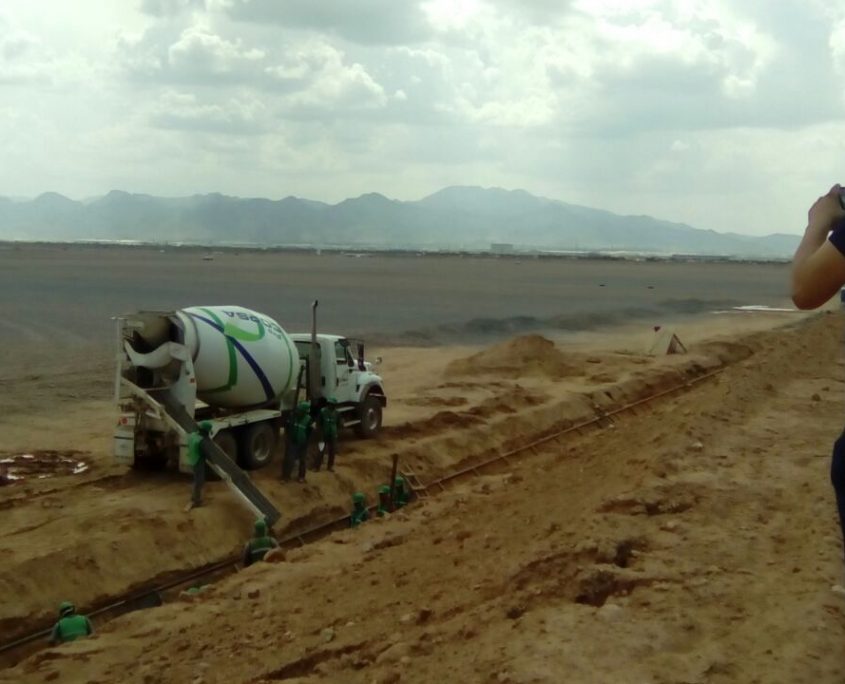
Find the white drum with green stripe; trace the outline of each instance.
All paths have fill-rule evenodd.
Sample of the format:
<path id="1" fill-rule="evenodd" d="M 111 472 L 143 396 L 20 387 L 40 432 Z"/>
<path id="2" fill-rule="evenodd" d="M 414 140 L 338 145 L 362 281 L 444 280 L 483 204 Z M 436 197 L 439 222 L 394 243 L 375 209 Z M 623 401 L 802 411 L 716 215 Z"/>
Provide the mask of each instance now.
<path id="1" fill-rule="evenodd" d="M 192 356 L 197 386 L 197 397 L 210 406 L 237 408 L 263 405 L 276 401 L 296 384 L 300 361 L 295 345 L 277 322 L 262 314 L 237 306 L 201 306 L 183 309 L 177 314 L 184 328 L 184 343 Z"/>

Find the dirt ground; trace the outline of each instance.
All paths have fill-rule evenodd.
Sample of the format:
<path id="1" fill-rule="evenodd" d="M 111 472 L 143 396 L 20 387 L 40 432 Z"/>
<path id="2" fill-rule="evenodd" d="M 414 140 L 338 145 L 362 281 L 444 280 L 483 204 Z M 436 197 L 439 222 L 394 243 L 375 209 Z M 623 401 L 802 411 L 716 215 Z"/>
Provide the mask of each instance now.
<path id="1" fill-rule="evenodd" d="M 255 479 L 284 512 L 279 536 L 343 514 L 356 488 L 373 496 L 395 452 L 424 482 L 718 369 L 719 375 L 581 432 L 572 432 L 479 477 L 467 479 L 396 514 L 288 553 L 283 562 L 254 565 L 192 597 L 97 625 L 95 638 L 41 651 L 0 675 L 0 682 L 435 682 L 544 682 L 661 684 L 743 682 L 843 682 L 845 599 L 831 588 L 843 583 L 842 550 L 828 475 L 830 445 L 842 426 L 842 322 L 839 315 L 740 314 L 702 319 L 677 328 L 690 354 L 657 358 L 642 355 L 651 331 L 635 326 L 549 341 L 529 335 L 488 348 L 377 349 L 392 397 L 385 431 L 376 442 L 344 438 L 337 473 L 311 473 L 307 485 L 281 484 L 269 470 Z M 50 450 L 74 450 L 73 459 L 89 467 L 79 474 L 24 480 L 0 490 L 1 590 L 0 629 L 7 639 L 49 622 L 60 599 L 72 599 L 83 609 L 157 576 L 209 563 L 237 551 L 249 533 L 252 521 L 220 482 L 208 484 L 208 506 L 185 514 L 190 482 L 173 474 L 128 473 L 110 463 L 109 364 L 81 356 L 74 373 L 4 369 L 0 399 L 0 456 L 51 458 Z"/>

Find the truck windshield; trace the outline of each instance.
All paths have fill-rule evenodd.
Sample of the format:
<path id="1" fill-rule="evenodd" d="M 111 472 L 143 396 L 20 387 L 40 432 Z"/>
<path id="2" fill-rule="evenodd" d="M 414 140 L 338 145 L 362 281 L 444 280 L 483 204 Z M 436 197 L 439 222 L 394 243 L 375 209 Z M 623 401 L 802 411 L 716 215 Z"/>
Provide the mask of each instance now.
<path id="1" fill-rule="evenodd" d="M 335 342 L 335 355 L 337 364 L 344 364 L 350 366 L 354 366 L 349 346 L 348 340 L 339 340 Z"/>

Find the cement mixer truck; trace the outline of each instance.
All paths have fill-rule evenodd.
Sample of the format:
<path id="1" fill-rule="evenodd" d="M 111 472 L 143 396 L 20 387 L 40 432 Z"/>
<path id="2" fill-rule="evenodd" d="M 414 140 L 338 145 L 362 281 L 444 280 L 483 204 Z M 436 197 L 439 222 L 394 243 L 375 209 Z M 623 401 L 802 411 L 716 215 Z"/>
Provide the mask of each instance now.
<path id="1" fill-rule="evenodd" d="M 115 395 L 120 414 L 114 436 L 114 454 L 117 461 L 133 467 L 161 467 L 174 462 L 181 472 L 192 472 L 186 454 L 187 436 L 198 420 L 212 421 L 212 440 L 234 463 L 246 470 L 261 468 L 271 462 L 286 415 L 301 400 L 308 398 L 316 408 L 328 397 L 336 398 L 342 425 L 355 427 L 364 438 L 379 432 L 386 400 L 382 379 L 365 359 L 363 345 L 338 335 L 316 334 L 316 302 L 312 304 L 312 332 L 290 335 L 271 317 L 239 306 L 197 306 L 174 311 L 143 311 L 116 318 L 118 343 Z"/>

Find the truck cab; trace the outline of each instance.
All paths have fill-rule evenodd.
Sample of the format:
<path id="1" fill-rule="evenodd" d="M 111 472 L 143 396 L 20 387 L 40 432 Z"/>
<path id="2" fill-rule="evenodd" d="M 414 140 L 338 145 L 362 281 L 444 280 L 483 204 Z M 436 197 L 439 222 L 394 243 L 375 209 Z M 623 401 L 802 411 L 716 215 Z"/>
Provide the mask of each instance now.
<path id="1" fill-rule="evenodd" d="M 359 434 L 366 437 L 375 435 L 381 427 L 383 410 L 387 403 L 382 378 L 372 370 L 372 364 L 364 360 L 364 346 L 362 342 L 337 335 L 319 334 L 316 338 L 316 362 L 320 370 L 318 382 L 317 374 L 306 373 L 306 395 L 316 404 L 331 397 L 335 399 L 344 425 L 355 427 Z M 312 334 L 300 333 L 290 335 L 302 360 L 307 364 L 311 358 Z M 311 385 L 316 382 L 320 384 L 316 387 Z"/>

